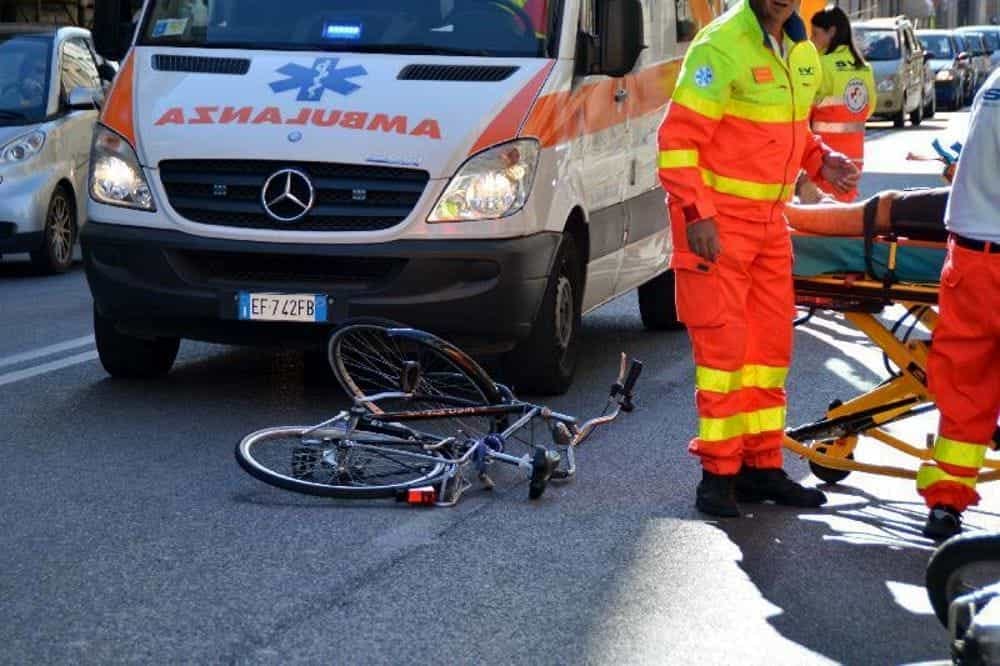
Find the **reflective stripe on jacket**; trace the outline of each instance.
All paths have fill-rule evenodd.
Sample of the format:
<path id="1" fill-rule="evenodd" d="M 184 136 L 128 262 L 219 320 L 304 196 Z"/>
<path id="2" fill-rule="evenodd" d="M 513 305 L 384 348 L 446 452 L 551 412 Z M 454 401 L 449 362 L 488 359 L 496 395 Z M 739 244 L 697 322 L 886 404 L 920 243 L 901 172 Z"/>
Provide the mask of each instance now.
<path id="1" fill-rule="evenodd" d="M 811 116 L 812 130 L 832 149 L 843 153 L 855 161 L 859 166 L 863 163 L 865 123 L 874 111 L 876 99 L 876 89 L 871 65 L 866 63 L 862 68 L 855 67 L 853 56 L 848 47 L 844 45 L 821 57 L 823 76 L 815 107 Z"/>
<path id="2" fill-rule="evenodd" d="M 754 221 L 781 221 L 785 203 L 791 198 L 800 167 L 817 178 L 826 149 L 809 128 L 808 117 L 821 82 L 821 64 L 815 47 L 806 37 L 804 23 L 796 14 L 785 24 L 785 61 L 771 49 L 767 36 L 746 0 L 740 0 L 734 7 L 705 27 L 695 38 L 685 58 L 674 92 L 658 134 L 660 178 L 669 199 L 672 213 L 689 222 L 714 216 L 718 209 L 731 216 Z"/>

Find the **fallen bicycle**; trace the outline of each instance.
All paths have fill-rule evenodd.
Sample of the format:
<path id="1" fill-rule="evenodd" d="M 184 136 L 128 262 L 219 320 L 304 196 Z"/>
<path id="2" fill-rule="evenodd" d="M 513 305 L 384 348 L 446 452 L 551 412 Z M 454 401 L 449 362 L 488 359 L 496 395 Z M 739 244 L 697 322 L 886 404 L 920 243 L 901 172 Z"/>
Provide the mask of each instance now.
<path id="1" fill-rule="evenodd" d="M 524 471 L 530 476 L 529 498 L 541 498 L 550 480 L 571 480 L 576 470 L 574 451 L 596 428 L 633 409 L 633 389 L 643 365 L 622 355 L 619 375 L 611 390 L 604 414 L 583 423 L 543 406 L 518 400 L 509 388 L 493 381 L 479 365 L 457 347 L 422 330 L 353 323 L 338 330 L 328 342 L 328 359 L 339 382 L 352 398 L 353 406 L 316 425 L 270 427 L 245 436 L 236 447 L 236 459 L 245 471 L 267 484 L 306 494 L 339 498 L 391 498 L 417 505 L 454 506 L 471 484 L 466 473 L 472 469 L 484 488 L 494 487 L 489 467 L 499 462 Z M 552 448 L 535 442 L 539 423 L 551 440 Z"/>

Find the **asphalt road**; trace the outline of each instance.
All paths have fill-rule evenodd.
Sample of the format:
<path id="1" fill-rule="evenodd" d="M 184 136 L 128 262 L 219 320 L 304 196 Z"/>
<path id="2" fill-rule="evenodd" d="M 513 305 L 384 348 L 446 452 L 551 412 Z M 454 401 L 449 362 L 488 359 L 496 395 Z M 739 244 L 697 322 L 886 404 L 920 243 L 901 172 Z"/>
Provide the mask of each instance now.
<path id="1" fill-rule="evenodd" d="M 685 334 L 644 332 L 633 294 L 619 299 L 584 319 L 584 358 L 574 390 L 550 404 L 583 417 L 600 410 L 620 349 L 645 360 L 639 410 L 592 438 L 578 454 L 579 476 L 573 484 L 552 486 L 540 502 L 528 502 L 526 481 L 505 477 L 493 493 L 472 492 L 454 509 L 423 510 L 379 502 L 346 503 L 308 498 L 268 487 L 241 472 L 231 453 L 241 435 L 267 425 L 317 422 L 345 402 L 338 389 L 306 381 L 301 356 L 184 342 L 175 372 L 156 383 L 111 381 L 94 358 L 89 293 L 80 267 L 62 277 L 38 277 L 17 256 L 0 262 L 0 416 L 4 456 L 0 475 L 0 663 L 422 663 L 589 663 L 892 664 L 946 658 L 946 634 L 931 615 L 921 583 L 931 544 L 918 534 L 925 510 L 909 482 L 855 475 L 830 492 L 831 504 L 813 512 L 760 505 L 739 521 L 706 521 L 691 506 L 699 468 L 685 448 L 695 424 L 691 360 Z M 880 354 L 839 316 L 826 315 L 797 332 L 789 422 L 815 420 L 832 399 L 851 397 L 884 377 Z M 872 126 L 865 189 L 937 184 L 938 166 L 902 161 L 908 150 L 930 151 L 930 138 L 965 123 L 966 114 L 944 114 L 918 130 Z M 1000 528 L 996 491 L 985 488 L 983 509 L 967 516 L 970 526 Z M 936 427 L 934 417 L 900 430 L 918 443 Z M 815 483 L 802 461 L 785 456 L 793 475 Z M 869 442 L 858 452 L 873 461 L 893 459 Z"/>

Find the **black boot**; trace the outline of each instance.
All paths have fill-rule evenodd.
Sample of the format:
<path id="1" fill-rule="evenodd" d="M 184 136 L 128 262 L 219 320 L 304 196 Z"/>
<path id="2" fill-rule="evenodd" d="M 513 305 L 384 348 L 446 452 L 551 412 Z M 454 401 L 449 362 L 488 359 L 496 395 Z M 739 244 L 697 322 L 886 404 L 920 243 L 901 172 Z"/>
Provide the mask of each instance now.
<path id="1" fill-rule="evenodd" d="M 934 506 L 929 513 L 927 521 L 922 531 L 923 535 L 936 541 L 943 541 L 962 532 L 960 512 L 948 506 L 939 504 Z"/>
<path id="2" fill-rule="evenodd" d="M 735 488 L 737 499 L 746 502 L 761 502 L 769 500 L 781 505 L 811 508 L 820 507 L 828 500 L 823 492 L 814 488 L 807 488 L 789 478 L 782 469 L 762 469 L 743 467 L 736 480 Z"/>
<path id="3" fill-rule="evenodd" d="M 695 507 L 702 512 L 710 515 L 722 517 L 739 517 L 741 514 L 734 495 L 734 485 L 735 475 L 716 475 L 703 469 L 703 477 L 697 488 Z"/>

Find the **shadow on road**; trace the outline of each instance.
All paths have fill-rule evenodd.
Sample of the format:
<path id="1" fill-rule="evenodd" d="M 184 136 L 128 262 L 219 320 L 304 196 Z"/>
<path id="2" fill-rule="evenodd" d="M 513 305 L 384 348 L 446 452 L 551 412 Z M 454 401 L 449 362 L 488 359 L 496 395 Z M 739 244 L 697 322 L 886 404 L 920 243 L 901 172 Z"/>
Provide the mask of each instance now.
<path id="1" fill-rule="evenodd" d="M 924 570 L 934 545 L 919 533 L 927 511 L 921 502 L 884 502 L 861 489 L 841 486 L 824 488 L 831 493 L 831 507 L 788 520 L 788 509 L 767 505 L 757 507 L 749 520 L 721 521 L 716 525 L 742 552 L 741 567 L 764 597 L 783 611 L 767 619 L 784 637 L 842 663 L 858 663 L 859 653 L 865 655 L 865 663 L 900 663 L 942 658 L 947 654 L 946 633 L 931 615 L 923 585 Z M 866 644 L 859 649 L 859 636 Z"/>

